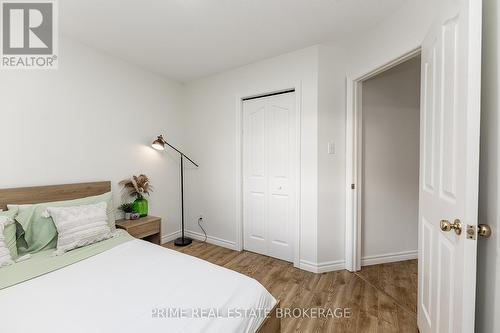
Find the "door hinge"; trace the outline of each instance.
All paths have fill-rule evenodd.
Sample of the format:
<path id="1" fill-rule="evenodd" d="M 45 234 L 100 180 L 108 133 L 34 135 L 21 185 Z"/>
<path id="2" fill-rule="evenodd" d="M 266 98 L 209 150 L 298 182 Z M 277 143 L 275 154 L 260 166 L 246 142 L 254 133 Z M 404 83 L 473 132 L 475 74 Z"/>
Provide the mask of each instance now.
<path id="1" fill-rule="evenodd" d="M 355 184 L 351 184 L 351 189 L 354 190 L 355 188 Z"/>

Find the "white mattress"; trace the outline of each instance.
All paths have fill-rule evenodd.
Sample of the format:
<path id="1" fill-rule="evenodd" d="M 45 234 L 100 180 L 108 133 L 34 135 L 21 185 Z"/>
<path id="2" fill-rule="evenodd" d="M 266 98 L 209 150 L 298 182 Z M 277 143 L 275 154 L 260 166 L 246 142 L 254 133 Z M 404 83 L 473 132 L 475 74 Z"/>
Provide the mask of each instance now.
<path id="1" fill-rule="evenodd" d="M 207 318 L 207 314 L 214 315 L 213 309 L 218 309 L 218 316 L 232 309 L 270 309 L 277 303 L 271 294 L 256 280 L 193 257 L 139 240 L 132 240 L 99 254 L 58 270 L 0 291 L 0 331 L 12 333 L 19 332 L 55 333 L 136 332 L 205 332 L 210 333 L 255 332 L 264 318 L 254 316 L 252 311 L 249 316 L 233 318 Z M 164 308 L 183 309 L 205 312 L 205 318 L 153 318 L 153 311 Z"/>

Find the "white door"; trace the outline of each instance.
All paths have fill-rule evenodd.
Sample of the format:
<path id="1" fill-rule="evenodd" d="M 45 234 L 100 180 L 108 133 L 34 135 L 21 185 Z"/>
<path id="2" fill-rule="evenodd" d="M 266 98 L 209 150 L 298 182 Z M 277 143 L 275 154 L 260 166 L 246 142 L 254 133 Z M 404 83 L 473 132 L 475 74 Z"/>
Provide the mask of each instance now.
<path id="1" fill-rule="evenodd" d="M 287 93 L 278 95 L 243 101 L 243 215 L 244 249 L 288 261 L 293 261 L 293 229 L 296 217 L 295 182 L 296 154 L 295 93 Z"/>
<path id="2" fill-rule="evenodd" d="M 460 333 L 474 331 L 476 260 L 476 244 L 475 229 L 477 225 L 478 197 L 481 48 L 481 0 L 447 0 L 439 12 L 438 18 L 423 43 L 422 54 L 421 149 L 419 222 L 418 321 L 420 332 Z M 460 223 L 463 231 L 458 235 L 453 228 L 446 232 L 446 222 L 441 229 L 441 220 Z M 467 226 L 474 228 L 472 240 L 467 237 Z"/>

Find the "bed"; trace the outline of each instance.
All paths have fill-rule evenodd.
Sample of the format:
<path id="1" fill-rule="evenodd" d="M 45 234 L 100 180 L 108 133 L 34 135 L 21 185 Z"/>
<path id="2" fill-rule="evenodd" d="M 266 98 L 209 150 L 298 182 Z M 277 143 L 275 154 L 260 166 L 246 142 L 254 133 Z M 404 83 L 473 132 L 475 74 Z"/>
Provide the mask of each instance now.
<path id="1" fill-rule="evenodd" d="M 0 308 L 2 312 L 0 330 L 7 332 L 140 332 L 245 332 L 274 333 L 280 331 L 280 321 L 276 313 L 279 304 L 265 288 L 254 279 L 185 254 L 133 238 L 122 230 L 118 230 L 116 236 L 110 239 L 74 250 L 56 257 L 51 250 L 34 254 L 30 259 L 0 269 Z M 23 204 L 48 202 L 74 199 L 101 194 L 110 191 L 110 182 L 89 183 L 0 190 L 0 208 L 4 208 L 7 203 Z"/>

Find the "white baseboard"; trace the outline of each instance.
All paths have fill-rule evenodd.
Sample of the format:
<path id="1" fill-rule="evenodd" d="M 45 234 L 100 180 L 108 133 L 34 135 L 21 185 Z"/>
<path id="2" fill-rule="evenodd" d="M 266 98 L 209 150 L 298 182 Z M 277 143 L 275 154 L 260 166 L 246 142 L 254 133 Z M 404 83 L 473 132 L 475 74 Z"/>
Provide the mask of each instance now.
<path id="1" fill-rule="evenodd" d="M 173 240 L 179 237 L 180 237 L 181 233 L 180 229 L 179 231 L 174 232 L 166 235 L 162 235 L 161 239 L 161 243 L 164 244 Z"/>
<path id="2" fill-rule="evenodd" d="M 208 235 L 206 241 L 211 244 L 227 248 L 233 250 L 237 250 L 236 244 L 235 242 L 226 240 Z M 185 230 L 185 235 L 194 239 L 202 241 L 205 239 L 205 235 L 201 233 L 188 230 Z"/>
<path id="3" fill-rule="evenodd" d="M 301 260 L 299 266 L 300 269 L 315 273 L 321 273 L 337 271 L 345 269 L 345 261 L 343 260 L 332 261 L 317 263 L 313 263 L 305 260 Z M 206 242 L 208 243 L 226 248 L 237 251 L 237 247 L 235 242 L 226 240 L 208 235 Z M 162 236 L 162 244 L 169 242 L 181 236 L 181 230 Z M 189 230 L 185 230 L 185 235 L 196 240 L 203 241 L 205 238 L 204 234 Z"/>
<path id="4" fill-rule="evenodd" d="M 323 273 L 337 271 L 346 269 L 345 268 L 345 261 L 343 260 L 332 261 L 316 263 L 304 260 L 300 260 L 299 268 L 303 270 L 304 270 L 315 273 Z"/>
<path id="5" fill-rule="evenodd" d="M 379 255 L 362 257 L 361 261 L 361 265 L 364 266 L 374 265 L 378 264 L 395 262 L 409 260 L 418 259 L 418 249 L 413 251 L 407 251 L 395 253 L 391 253 Z"/>

